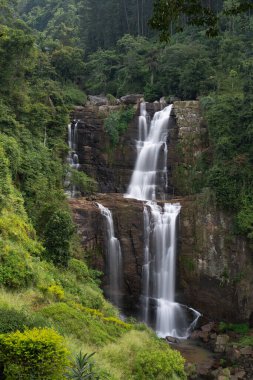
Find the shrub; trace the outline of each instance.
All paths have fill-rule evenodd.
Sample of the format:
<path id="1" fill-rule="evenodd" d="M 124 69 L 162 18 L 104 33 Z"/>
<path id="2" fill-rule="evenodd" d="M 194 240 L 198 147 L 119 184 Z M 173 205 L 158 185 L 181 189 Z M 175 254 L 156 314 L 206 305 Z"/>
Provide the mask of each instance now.
<path id="1" fill-rule="evenodd" d="M 56 265 L 60 266 L 67 267 L 70 256 L 70 240 L 74 232 L 73 223 L 69 212 L 60 210 L 56 210 L 53 214 L 46 225 L 45 230 L 45 240 L 46 254 L 46 258 L 51 261 Z"/>
<path id="2" fill-rule="evenodd" d="M 1 307 L 0 310 L 0 333 L 5 333 L 18 330 L 23 330 L 26 328 L 24 327 L 28 325 L 28 320 L 27 316 L 23 311 L 19 311 L 11 308 Z"/>
<path id="3" fill-rule="evenodd" d="M 32 377 L 40 380 L 62 380 L 64 369 L 68 362 L 67 357 L 68 352 L 64 345 L 64 341 L 62 337 L 52 329 L 39 329 L 35 328 L 31 330 L 27 330 L 23 333 L 18 331 L 13 333 L 0 335 L 0 354 L 1 360 L 4 364 L 4 373 L 6 377 L 6 380 L 11 380 L 19 378 L 25 380 L 30 380 Z"/>
<path id="4" fill-rule="evenodd" d="M 82 289 L 83 293 L 79 295 L 80 300 L 83 305 L 94 309 L 100 309 L 103 307 L 104 299 L 102 294 L 99 290 L 99 289 L 90 285 L 86 285 L 82 287 Z"/>
<path id="5" fill-rule="evenodd" d="M 47 292 L 50 297 L 55 301 L 60 301 L 64 299 L 64 291 L 62 287 L 58 285 L 51 285 L 47 288 Z"/>
<path id="6" fill-rule="evenodd" d="M 128 127 L 128 123 L 133 119 L 135 112 L 136 111 L 132 108 L 127 108 L 129 109 L 113 112 L 111 112 L 107 118 L 105 120 L 104 127 L 105 125 L 105 130 L 107 133 L 109 137 L 112 147 L 115 147 L 118 143 L 121 135 L 126 131 Z"/>
<path id="7" fill-rule="evenodd" d="M 75 185 L 82 194 L 83 195 L 88 195 L 93 194 L 97 191 L 98 185 L 96 181 L 85 173 L 72 168 L 71 172 L 70 181 L 72 185 Z"/>
<path id="8" fill-rule="evenodd" d="M 61 303 L 53 304 L 46 307 L 39 311 L 39 314 L 51 322 L 52 322 L 59 332 L 65 335 L 70 335 L 75 337 L 85 343 L 89 343 L 101 346 L 109 342 L 115 341 L 116 338 L 120 336 L 128 330 L 124 324 L 123 325 L 119 322 L 117 323 L 113 320 L 106 320 L 101 313 L 91 312 L 90 310 L 72 302 L 71 304 Z"/>
<path id="9" fill-rule="evenodd" d="M 184 360 L 179 352 L 170 349 L 164 350 L 159 349 L 155 350 L 144 350 L 137 353 L 134 365 L 133 372 L 134 376 L 132 377 L 137 380 L 166 380 L 176 378 L 182 379 L 186 379 L 186 375 L 184 371 Z"/>
<path id="10" fill-rule="evenodd" d="M 4 253 L 0 256 L 0 284 L 9 288 L 16 289 L 22 287 L 26 287 L 31 284 L 36 282 L 35 276 L 32 270 L 31 262 L 30 258 L 20 252 L 18 252 L 14 249 L 8 252 Z M 2 248 L 0 241 L 0 249 Z"/>
<path id="11" fill-rule="evenodd" d="M 27 328 L 39 327 L 43 327 L 48 326 L 48 322 L 43 318 L 35 314 L 28 314 L 22 310 L 17 310 L 13 308 L 9 308 L 5 306 L 0 306 L 0 333 L 4 333 L 13 332 L 17 330 L 23 331 Z"/>
<path id="12" fill-rule="evenodd" d="M 85 262 L 72 258 L 71 260 L 70 258 L 68 269 L 76 275 L 77 280 L 84 282 L 90 279 L 89 269 L 88 268 Z"/>
<path id="13" fill-rule="evenodd" d="M 86 103 L 87 99 L 87 95 L 77 87 L 75 87 L 72 85 L 67 85 L 63 87 L 63 98 L 66 103 L 72 106 L 73 105 L 83 105 Z"/>
<path id="14" fill-rule="evenodd" d="M 117 103 L 117 99 L 111 94 L 107 94 L 106 97 L 110 105 L 116 105 Z"/>

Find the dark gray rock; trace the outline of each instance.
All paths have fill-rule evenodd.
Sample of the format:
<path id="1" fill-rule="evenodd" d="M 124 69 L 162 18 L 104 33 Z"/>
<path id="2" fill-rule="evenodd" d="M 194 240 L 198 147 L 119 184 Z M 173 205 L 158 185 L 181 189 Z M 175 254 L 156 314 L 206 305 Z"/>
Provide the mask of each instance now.
<path id="1" fill-rule="evenodd" d="M 93 105 L 99 106 L 108 105 L 109 103 L 108 99 L 105 96 L 99 95 L 96 96 L 90 95 L 88 97 L 89 102 Z"/>
<path id="2" fill-rule="evenodd" d="M 141 94 L 128 94 L 130 95 L 126 95 L 120 98 L 121 102 L 127 105 L 136 104 L 140 102 L 140 101 L 144 96 Z"/>

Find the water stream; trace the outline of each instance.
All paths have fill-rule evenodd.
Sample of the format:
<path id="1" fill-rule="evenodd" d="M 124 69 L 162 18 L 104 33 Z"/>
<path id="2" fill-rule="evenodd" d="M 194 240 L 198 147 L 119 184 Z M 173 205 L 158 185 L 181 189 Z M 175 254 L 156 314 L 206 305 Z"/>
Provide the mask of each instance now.
<path id="1" fill-rule="evenodd" d="M 77 152 L 77 142 L 78 144 L 77 133 L 78 121 L 74 120 L 71 124 L 68 125 L 68 140 L 69 154 L 68 152 L 67 162 L 72 170 L 78 170 L 80 165 L 79 164 L 79 158 Z M 77 189 L 75 185 L 71 183 L 71 170 L 67 173 L 67 177 L 65 181 L 66 194 L 71 198 L 75 198 L 78 193 Z"/>
<path id="2" fill-rule="evenodd" d="M 140 106 L 139 129 L 139 139 L 136 143 L 137 153 L 136 165 L 125 197 L 146 201 L 144 207 L 144 262 L 142 270 L 142 312 L 144 322 L 149 323 L 155 308 L 155 328 L 159 337 L 171 336 L 179 338 L 187 338 L 195 326 L 200 315 L 197 311 L 175 302 L 176 264 L 176 249 L 177 243 L 176 234 L 177 218 L 180 212 L 180 204 L 163 203 L 160 207 L 156 201 L 158 192 L 158 179 L 162 178 L 163 192 L 161 192 L 161 182 L 159 193 L 160 199 L 165 199 L 167 183 L 167 138 L 168 124 L 172 109 L 172 104 L 155 114 L 150 125 L 144 101 Z"/>
<path id="3" fill-rule="evenodd" d="M 167 146 L 166 142 L 167 138 L 167 132 L 168 122 L 172 109 L 172 104 L 161 111 L 155 113 L 150 125 L 149 126 L 145 103 L 141 103 L 139 121 L 139 139 L 136 143 L 137 151 L 137 157 L 134 171 L 129 185 L 125 197 L 133 198 L 139 200 L 156 200 L 157 182 L 157 176 L 160 174 L 163 180 L 164 192 L 166 191 L 167 179 Z"/>
<path id="4" fill-rule="evenodd" d="M 121 306 L 121 296 L 120 296 L 122 284 L 122 255 L 121 248 L 119 240 L 115 236 L 113 218 L 112 214 L 110 210 L 99 203 L 97 203 L 97 207 L 98 206 L 102 215 L 105 219 L 106 224 L 107 244 L 106 271 L 108 278 L 108 286 L 107 295 L 110 300 L 114 304 L 119 307 Z"/>

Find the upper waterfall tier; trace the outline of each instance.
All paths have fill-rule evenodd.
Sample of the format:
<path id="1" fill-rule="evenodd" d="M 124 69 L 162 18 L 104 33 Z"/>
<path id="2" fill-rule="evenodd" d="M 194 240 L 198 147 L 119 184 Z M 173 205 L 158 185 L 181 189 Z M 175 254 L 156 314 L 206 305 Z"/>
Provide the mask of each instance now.
<path id="1" fill-rule="evenodd" d="M 165 188 L 167 181 L 167 170 L 166 166 L 167 162 L 167 146 L 166 142 L 167 138 L 167 128 L 173 105 L 169 105 L 161 111 L 156 112 L 149 127 L 148 117 L 146 110 L 145 103 L 141 103 L 138 129 L 139 127 L 139 139 L 136 144 L 137 148 L 137 158 L 135 167 L 127 192 L 124 196 L 140 200 L 155 200 L 157 196 L 156 192 L 157 188 L 157 174 L 160 170 L 164 178 L 164 182 Z M 162 162 L 159 161 L 159 154 L 163 154 Z"/>

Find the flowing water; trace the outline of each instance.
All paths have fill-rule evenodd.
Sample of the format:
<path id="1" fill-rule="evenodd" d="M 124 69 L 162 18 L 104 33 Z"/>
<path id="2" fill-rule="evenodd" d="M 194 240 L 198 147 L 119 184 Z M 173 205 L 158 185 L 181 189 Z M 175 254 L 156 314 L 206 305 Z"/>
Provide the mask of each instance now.
<path id="1" fill-rule="evenodd" d="M 115 237 L 114 226 L 112 214 L 110 210 L 101 204 L 97 203 L 98 206 L 102 215 L 105 219 L 106 224 L 107 244 L 107 256 L 106 263 L 109 287 L 108 288 L 108 297 L 116 306 L 120 306 L 121 301 L 120 296 L 121 291 L 122 271 L 122 255 L 121 248 L 119 240 Z"/>
<path id="2" fill-rule="evenodd" d="M 141 200 L 156 200 L 157 182 L 157 177 L 159 173 L 163 179 L 164 188 L 164 192 L 166 191 L 167 179 L 167 146 L 166 142 L 167 138 L 167 132 L 168 122 L 172 109 L 172 105 L 165 108 L 162 111 L 156 112 L 149 127 L 145 103 L 142 103 L 140 110 L 141 114 L 139 118 L 139 139 L 136 144 L 138 153 L 135 168 L 129 185 L 125 197 Z"/>
<path id="3" fill-rule="evenodd" d="M 78 121 L 74 121 L 70 124 L 68 126 L 68 140 L 69 152 L 67 160 L 68 163 L 73 170 L 78 170 L 80 165 L 79 164 L 79 158 L 77 152 L 76 153 L 77 149 L 78 140 L 77 133 Z M 65 182 L 65 186 L 67 195 L 71 198 L 74 198 L 78 193 L 78 192 L 75 185 L 71 183 L 71 172 L 70 170 L 67 174 L 67 178 Z"/>
<path id="4" fill-rule="evenodd" d="M 155 326 L 157 333 L 160 337 L 172 336 L 179 338 L 187 338 L 195 326 L 200 315 L 197 311 L 175 302 L 176 264 L 176 247 L 177 243 L 176 232 L 177 218 L 181 208 L 180 204 L 164 203 L 162 207 L 156 203 L 157 193 L 157 179 L 162 177 L 164 194 L 159 194 L 164 200 L 167 184 L 167 138 L 168 124 L 172 109 L 171 105 L 156 113 L 149 126 L 145 103 L 141 103 L 140 107 L 139 128 L 139 139 L 136 144 L 137 150 L 137 156 L 135 168 L 125 197 L 146 201 L 144 208 L 144 262 L 142 270 L 143 287 L 142 298 L 142 304 L 143 320 L 148 324 L 155 308 Z"/>

